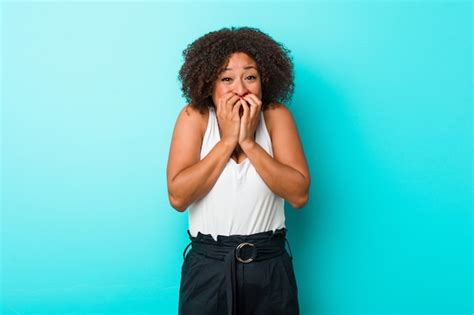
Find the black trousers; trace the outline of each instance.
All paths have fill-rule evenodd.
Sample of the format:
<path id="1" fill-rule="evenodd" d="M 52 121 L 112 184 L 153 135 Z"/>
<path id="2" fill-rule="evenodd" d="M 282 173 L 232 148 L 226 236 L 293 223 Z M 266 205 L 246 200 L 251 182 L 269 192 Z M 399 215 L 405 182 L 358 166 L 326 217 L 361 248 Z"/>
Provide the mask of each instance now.
<path id="1" fill-rule="evenodd" d="M 299 314 L 298 291 L 292 261 L 292 257 L 285 248 L 286 236 L 286 227 L 275 231 L 270 231 L 247 235 L 218 236 L 216 241 L 208 234 L 199 233 L 195 238 L 188 232 L 191 242 L 183 252 L 184 260 L 182 267 L 179 300 L 179 315 L 258 315 Z M 185 250 L 192 245 L 187 255 Z"/>

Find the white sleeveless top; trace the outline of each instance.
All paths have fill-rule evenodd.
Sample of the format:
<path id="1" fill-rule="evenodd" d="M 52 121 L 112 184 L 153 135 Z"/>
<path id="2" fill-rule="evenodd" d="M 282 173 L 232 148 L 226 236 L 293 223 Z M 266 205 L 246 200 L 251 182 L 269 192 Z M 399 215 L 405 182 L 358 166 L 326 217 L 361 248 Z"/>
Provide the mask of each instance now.
<path id="1" fill-rule="evenodd" d="M 189 205 L 188 209 L 189 231 L 192 236 L 197 236 L 197 233 L 211 234 L 216 241 L 218 234 L 227 236 L 235 234 L 246 235 L 278 229 L 285 227 L 284 199 L 273 193 L 262 179 L 248 158 L 239 163 L 230 158 L 215 184 L 205 196 Z M 219 128 L 214 107 L 209 107 L 209 116 L 207 128 L 203 140 L 199 159 L 203 159 L 220 140 Z M 266 127 L 263 111 L 261 111 L 261 117 L 256 130 L 255 141 L 273 158 L 273 151 L 270 136 Z"/>

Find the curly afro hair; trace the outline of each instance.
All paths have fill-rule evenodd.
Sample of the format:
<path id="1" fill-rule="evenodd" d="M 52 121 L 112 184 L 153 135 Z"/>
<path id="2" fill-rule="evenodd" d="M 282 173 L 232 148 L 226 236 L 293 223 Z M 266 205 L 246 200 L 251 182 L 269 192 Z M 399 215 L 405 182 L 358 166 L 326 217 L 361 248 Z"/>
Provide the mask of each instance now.
<path id="1" fill-rule="evenodd" d="M 183 52 L 184 62 L 179 72 L 178 78 L 182 83 L 182 96 L 186 98 L 189 105 L 197 109 L 202 113 L 207 106 L 215 107 L 211 96 L 214 83 L 225 67 L 233 53 L 242 52 L 250 56 L 256 63 L 261 78 L 262 94 L 262 110 L 266 110 L 269 105 L 277 102 L 282 103 L 291 99 L 294 89 L 294 80 L 293 65 L 289 50 L 282 44 L 277 42 L 268 35 L 258 29 L 249 27 L 230 27 L 207 33 L 190 44 Z"/>

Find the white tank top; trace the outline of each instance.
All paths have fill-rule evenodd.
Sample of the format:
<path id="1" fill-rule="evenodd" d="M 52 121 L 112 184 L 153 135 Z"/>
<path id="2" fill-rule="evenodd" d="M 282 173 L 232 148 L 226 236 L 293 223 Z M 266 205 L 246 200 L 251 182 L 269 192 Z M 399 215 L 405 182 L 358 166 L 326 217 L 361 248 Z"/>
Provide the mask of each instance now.
<path id="1" fill-rule="evenodd" d="M 272 192 L 260 176 L 248 158 L 239 163 L 230 158 L 216 182 L 207 195 L 191 204 L 188 208 L 189 231 L 192 236 L 197 236 L 197 233 L 211 234 L 216 241 L 218 234 L 227 236 L 235 234 L 246 235 L 278 229 L 285 227 L 284 199 Z M 204 135 L 199 159 L 203 159 L 220 140 L 219 128 L 214 108 L 209 106 L 209 117 L 206 131 Z M 273 151 L 270 136 L 266 127 L 263 111 L 261 111 L 261 117 L 256 130 L 255 141 L 273 158 Z"/>

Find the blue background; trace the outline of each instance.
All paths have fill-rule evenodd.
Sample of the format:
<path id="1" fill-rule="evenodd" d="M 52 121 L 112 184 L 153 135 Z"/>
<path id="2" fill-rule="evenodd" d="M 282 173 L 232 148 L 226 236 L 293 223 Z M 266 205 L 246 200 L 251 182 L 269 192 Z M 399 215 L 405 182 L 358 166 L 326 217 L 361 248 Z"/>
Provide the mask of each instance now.
<path id="1" fill-rule="evenodd" d="M 473 314 L 473 279 L 472 92 L 472 1 L 455 1 L 207 2 L 6 2 L 1 3 L 2 192 L 1 197 L 1 314 L 176 314 L 183 250 L 187 242 L 187 212 L 180 213 L 171 208 L 167 197 L 166 168 L 170 141 L 177 114 L 185 104 L 176 75 L 182 63 L 182 50 L 197 37 L 225 26 L 254 26 L 290 48 L 295 65 L 296 88 L 293 100 L 287 104 L 295 117 L 309 164 L 312 181 L 309 202 L 303 209 L 294 209 L 286 202 L 288 237 L 292 248 L 302 314 Z"/>

